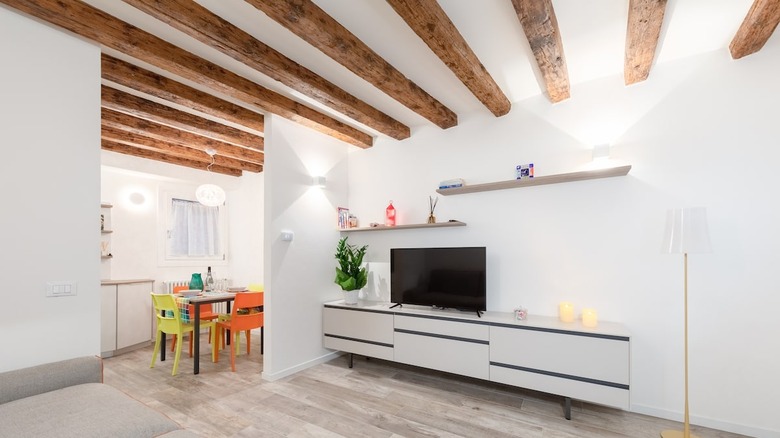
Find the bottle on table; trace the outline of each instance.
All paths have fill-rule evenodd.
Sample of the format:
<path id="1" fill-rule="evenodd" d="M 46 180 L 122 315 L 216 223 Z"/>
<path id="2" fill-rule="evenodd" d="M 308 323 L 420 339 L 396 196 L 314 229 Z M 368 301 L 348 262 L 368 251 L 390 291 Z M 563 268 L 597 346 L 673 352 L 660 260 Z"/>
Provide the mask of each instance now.
<path id="1" fill-rule="evenodd" d="M 213 291 L 214 289 L 214 280 L 212 274 L 211 267 L 209 266 L 207 270 L 207 274 L 205 284 L 205 290 L 208 291 Z"/>

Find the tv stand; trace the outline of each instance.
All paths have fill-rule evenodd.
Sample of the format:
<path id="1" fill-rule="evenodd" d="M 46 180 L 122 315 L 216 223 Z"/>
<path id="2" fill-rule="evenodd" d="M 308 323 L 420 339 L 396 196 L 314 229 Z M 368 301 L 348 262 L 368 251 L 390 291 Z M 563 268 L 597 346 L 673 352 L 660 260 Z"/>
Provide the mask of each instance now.
<path id="1" fill-rule="evenodd" d="M 390 308 L 391 309 L 398 307 L 403 307 L 403 304 L 401 303 L 395 303 L 397 304 L 393 304 Z"/>
<path id="2" fill-rule="evenodd" d="M 526 321 L 517 321 L 512 313 L 486 311 L 482 316 L 450 309 L 434 310 L 428 307 L 407 305 L 401 307 L 388 303 L 360 301 L 358 305 L 345 305 L 342 300 L 323 304 L 323 347 L 350 353 L 377 358 L 559 395 L 563 397 L 564 417 L 571 419 L 571 398 L 628 410 L 630 397 L 630 335 L 621 324 L 601 322 L 597 328 L 583 327 L 580 322 L 564 323 L 553 317 L 530 315 Z"/>

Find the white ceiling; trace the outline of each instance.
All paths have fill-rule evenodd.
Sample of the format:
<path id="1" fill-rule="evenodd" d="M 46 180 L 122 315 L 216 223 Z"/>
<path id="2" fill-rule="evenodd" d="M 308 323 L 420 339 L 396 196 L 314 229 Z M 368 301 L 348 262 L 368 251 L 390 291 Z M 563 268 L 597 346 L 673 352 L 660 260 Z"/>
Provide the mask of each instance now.
<path id="1" fill-rule="evenodd" d="M 419 86 L 458 114 L 461 121 L 472 112 L 488 112 L 416 35 L 384 0 L 313 0 L 318 5 Z M 440 4 L 509 99 L 516 102 L 541 93 L 536 64 L 510 0 L 439 0 Z M 624 48 L 628 5 L 628 0 L 552 0 L 560 28 L 572 88 L 571 99 L 577 99 L 577 84 L 599 78 L 614 76 L 622 85 Z M 196 0 L 203 6 L 299 63 L 412 128 L 430 123 L 350 72 L 242 0 Z M 655 65 L 727 47 L 752 4 L 752 0 L 668 0 Z M 375 135 L 377 132 L 348 120 L 240 63 L 119 1 L 86 0 L 87 3 L 276 91 L 308 104 Z M 107 50 L 111 54 L 173 78 L 171 74 Z M 648 81 L 654 80 L 652 69 Z M 191 82 L 181 81 L 200 88 Z"/>

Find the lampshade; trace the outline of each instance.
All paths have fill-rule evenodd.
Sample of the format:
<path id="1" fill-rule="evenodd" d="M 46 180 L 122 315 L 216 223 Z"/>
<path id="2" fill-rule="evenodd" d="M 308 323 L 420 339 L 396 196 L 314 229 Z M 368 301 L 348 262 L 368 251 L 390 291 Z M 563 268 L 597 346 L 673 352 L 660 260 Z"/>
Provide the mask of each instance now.
<path id="1" fill-rule="evenodd" d="M 225 202 L 226 194 L 222 188 L 213 184 L 203 184 L 198 186 L 195 192 L 197 201 L 204 205 L 212 207 L 221 205 Z"/>
<path id="2" fill-rule="evenodd" d="M 691 208 L 687 208 L 668 210 L 667 221 L 663 247 L 663 252 L 672 254 L 677 253 L 706 253 L 711 252 L 711 246 L 709 236 L 706 213 L 706 209 L 701 207 L 695 207 Z"/>

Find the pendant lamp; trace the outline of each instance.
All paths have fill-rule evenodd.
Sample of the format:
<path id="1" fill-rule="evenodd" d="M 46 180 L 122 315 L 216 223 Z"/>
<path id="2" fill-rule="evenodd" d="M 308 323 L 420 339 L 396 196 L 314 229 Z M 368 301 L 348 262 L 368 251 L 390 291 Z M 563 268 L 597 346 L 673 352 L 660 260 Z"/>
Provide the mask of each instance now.
<path id="1" fill-rule="evenodd" d="M 197 187 L 195 193 L 197 201 L 203 205 L 213 207 L 221 205 L 225 202 L 226 196 L 225 191 L 218 185 L 207 183 L 209 184 L 203 184 Z M 211 157 L 211 162 L 207 167 L 207 171 L 211 173 L 211 168 L 215 162 L 214 156 L 216 155 L 216 150 L 212 148 L 208 148 L 204 151 Z"/>

